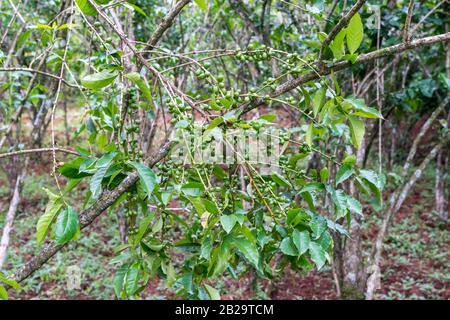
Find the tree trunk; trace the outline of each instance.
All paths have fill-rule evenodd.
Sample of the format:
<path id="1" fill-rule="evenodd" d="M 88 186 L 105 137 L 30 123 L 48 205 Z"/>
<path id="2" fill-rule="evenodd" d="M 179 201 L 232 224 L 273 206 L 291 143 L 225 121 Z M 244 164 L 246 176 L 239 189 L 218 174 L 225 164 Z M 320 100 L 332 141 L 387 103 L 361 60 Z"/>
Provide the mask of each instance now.
<path id="1" fill-rule="evenodd" d="M 366 276 L 364 267 L 362 251 L 361 218 L 358 216 L 353 216 L 350 224 L 349 237 L 344 239 L 342 251 L 340 258 L 341 260 L 341 274 L 339 278 L 340 285 L 341 287 L 339 296 L 343 299 L 364 299 L 364 289 Z M 367 152 L 365 140 L 357 153 L 357 165 L 361 165 L 364 159 L 365 152 Z M 358 196 L 353 181 L 350 184 L 350 192 L 354 197 Z"/>
<path id="2" fill-rule="evenodd" d="M 2 269 L 5 263 L 7 255 L 7 250 L 9 245 L 10 239 L 10 233 L 12 229 L 18 205 L 20 201 L 20 193 L 21 185 L 23 177 L 22 174 L 19 174 L 16 179 L 15 185 L 12 197 L 6 217 L 5 224 L 3 230 L 2 237 L 0 243 L 0 270 Z"/>
<path id="3" fill-rule="evenodd" d="M 436 173 L 435 196 L 435 209 L 439 217 L 444 221 L 448 221 L 448 216 L 446 192 L 446 184 L 448 176 L 448 162 L 449 156 L 445 149 L 443 149 L 438 153 L 436 163 Z"/>

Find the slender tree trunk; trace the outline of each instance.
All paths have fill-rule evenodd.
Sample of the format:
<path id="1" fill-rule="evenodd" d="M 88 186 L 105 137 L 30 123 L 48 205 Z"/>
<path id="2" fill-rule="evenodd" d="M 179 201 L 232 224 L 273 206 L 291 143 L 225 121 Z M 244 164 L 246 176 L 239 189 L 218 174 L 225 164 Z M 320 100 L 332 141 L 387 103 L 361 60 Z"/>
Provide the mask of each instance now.
<path id="1" fill-rule="evenodd" d="M 448 174 L 448 166 L 449 156 L 448 151 L 443 148 L 437 155 L 436 163 L 435 198 L 435 209 L 439 217 L 444 221 L 448 221 L 447 199 L 446 194 L 446 189 Z"/>
<path id="2" fill-rule="evenodd" d="M 23 174 L 19 174 L 16 179 L 15 186 L 13 192 L 12 198 L 10 202 L 9 208 L 6 216 L 5 225 L 3 229 L 2 236 L 0 243 L 0 270 L 2 269 L 5 263 L 7 255 L 7 252 L 10 240 L 10 235 L 13 225 L 16 213 L 20 200 L 20 191 L 23 178 Z"/>
<path id="3" fill-rule="evenodd" d="M 366 276 L 364 268 L 362 246 L 361 222 L 361 217 L 357 216 L 353 216 L 350 225 L 348 238 L 344 239 L 344 244 L 341 257 L 342 273 L 339 280 L 341 285 L 340 297 L 344 299 L 364 299 L 364 287 Z M 367 150 L 365 140 L 356 155 L 358 167 L 363 163 L 365 153 Z M 352 180 L 349 187 L 352 196 L 357 197 L 357 191 Z"/>

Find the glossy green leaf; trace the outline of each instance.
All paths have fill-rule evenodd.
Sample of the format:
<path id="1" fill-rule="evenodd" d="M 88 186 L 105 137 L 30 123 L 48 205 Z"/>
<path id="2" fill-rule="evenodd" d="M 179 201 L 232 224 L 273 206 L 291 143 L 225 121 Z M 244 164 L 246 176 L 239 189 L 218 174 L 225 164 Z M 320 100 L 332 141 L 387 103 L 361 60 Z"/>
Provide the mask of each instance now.
<path id="1" fill-rule="evenodd" d="M 298 251 L 298 254 L 301 255 L 303 254 L 308 250 L 310 242 L 310 236 L 308 231 L 300 231 L 296 229 L 294 229 L 292 236 L 292 240 Z"/>
<path id="2" fill-rule="evenodd" d="M 139 264 L 135 263 L 128 270 L 126 276 L 125 284 L 125 288 L 126 292 L 129 297 L 133 295 L 136 292 L 138 284 L 140 271 L 139 268 Z"/>
<path id="3" fill-rule="evenodd" d="M 291 188 L 292 186 L 290 182 L 285 177 L 280 174 L 276 172 L 273 172 L 271 177 L 274 182 L 283 187 L 287 187 Z"/>
<path id="4" fill-rule="evenodd" d="M 207 2 L 204 0 L 194 0 L 194 1 L 201 9 L 206 10 L 208 9 Z"/>
<path id="5" fill-rule="evenodd" d="M 124 288 L 124 284 L 125 278 L 129 268 L 129 264 L 125 264 L 118 269 L 115 274 L 113 282 L 115 294 L 119 299 L 122 298 L 122 293 Z"/>
<path id="6" fill-rule="evenodd" d="M 139 223 L 138 233 L 136 235 L 134 239 L 134 247 L 136 247 L 140 242 L 148 228 L 150 223 L 154 217 L 155 216 L 155 212 L 153 211 Z"/>
<path id="7" fill-rule="evenodd" d="M 313 132 L 314 127 L 312 122 L 308 127 L 306 133 L 305 139 L 305 143 L 310 147 L 312 146 Z"/>
<path id="8" fill-rule="evenodd" d="M 342 165 L 339 169 L 336 175 L 336 185 L 337 185 L 343 182 L 349 178 L 354 172 L 354 171 L 350 166 L 346 165 Z"/>
<path id="9" fill-rule="evenodd" d="M 347 46 L 351 54 L 353 54 L 360 46 L 363 39 L 364 33 L 364 29 L 362 21 L 360 16 L 357 12 L 349 22 L 349 23 L 346 29 L 346 34 Z"/>
<path id="10" fill-rule="evenodd" d="M 236 247 L 244 256 L 244 257 L 258 269 L 259 257 L 259 253 L 255 244 L 251 243 L 248 239 L 240 237 L 241 238 L 237 238 L 233 241 Z"/>
<path id="11" fill-rule="evenodd" d="M 346 29 L 342 29 L 336 36 L 332 42 L 330 43 L 329 47 L 333 53 L 335 59 L 341 59 L 345 52 L 345 48 L 344 39 L 346 35 L 347 30 Z"/>
<path id="12" fill-rule="evenodd" d="M 75 0 L 75 1 L 79 8 L 82 13 L 89 16 L 96 16 L 97 14 L 97 12 L 94 6 L 91 5 L 88 0 Z"/>
<path id="13" fill-rule="evenodd" d="M 142 163 L 138 162 L 130 162 L 130 166 L 131 165 L 136 169 L 141 181 L 143 186 L 149 197 L 150 197 L 158 184 L 158 178 L 154 172 L 149 167 Z"/>
<path id="14" fill-rule="evenodd" d="M 350 211 L 357 214 L 361 216 L 363 216 L 362 207 L 361 203 L 356 199 L 349 195 L 347 195 L 347 205 Z"/>
<path id="15" fill-rule="evenodd" d="M 325 218 L 321 216 L 317 215 L 318 216 L 314 216 L 310 223 L 310 227 L 313 232 L 313 239 L 318 239 L 327 228 L 327 222 Z"/>
<path id="16" fill-rule="evenodd" d="M 204 188 L 203 184 L 202 184 L 198 182 L 190 182 L 182 186 L 181 190 L 186 196 L 197 197 L 201 196 L 203 194 Z"/>
<path id="17" fill-rule="evenodd" d="M 344 100 L 344 103 L 348 103 L 354 111 L 350 114 L 353 116 L 358 116 L 368 118 L 379 118 L 379 119 L 383 118 L 381 114 L 377 109 L 366 106 L 366 105 L 363 99 L 349 98 L 348 98 Z"/>
<path id="18" fill-rule="evenodd" d="M 92 199 L 97 199 L 100 195 L 101 194 L 103 189 L 102 186 L 102 181 L 107 171 L 109 166 L 106 166 L 106 165 L 99 168 L 92 177 L 90 183 L 90 190 L 92 194 Z"/>
<path id="19" fill-rule="evenodd" d="M 349 122 L 349 126 L 351 135 L 352 142 L 355 147 L 355 148 L 359 149 L 361 146 L 364 137 L 365 131 L 365 125 L 363 121 L 353 116 L 349 116 L 348 118 Z"/>
<path id="20" fill-rule="evenodd" d="M 0 286 L 0 300 L 8 300 L 8 294 L 6 289 L 1 285 Z"/>
<path id="21" fill-rule="evenodd" d="M 7 278 L 1 271 L 0 274 L 0 282 L 1 282 L 14 288 L 15 289 L 20 289 L 21 287 L 18 282 L 12 279 Z"/>
<path id="22" fill-rule="evenodd" d="M 40 245 L 45 238 L 53 221 L 60 210 L 62 206 L 62 202 L 59 196 L 44 188 L 44 189 L 49 197 L 49 201 L 46 208 L 45 212 L 38 220 L 36 228 L 37 244 Z"/>
<path id="23" fill-rule="evenodd" d="M 236 217 L 233 213 L 232 215 L 223 215 L 220 217 L 220 221 L 223 228 L 227 233 L 230 233 L 237 221 Z"/>
<path id="24" fill-rule="evenodd" d="M 150 89 L 145 81 L 141 78 L 140 74 L 136 72 L 132 72 L 125 75 L 123 76 L 130 80 L 135 84 L 136 84 L 142 93 L 143 96 L 145 97 L 149 104 L 147 109 L 154 109 L 154 104 Z"/>
<path id="25" fill-rule="evenodd" d="M 99 89 L 107 86 L 111 84 L 115 79 L 118 75 L 118 73 L 116 72 L 103 71 L 97 73 L 84 76 L 81 80 L 81 84 L 85 87 L 89 89 Z"/>
<path id="26" fill-rule="evenodd" d="M 314 117 L 316 117 L 325 103 L 326 94 L 326 90 L 325 86 L 323 86 L 317 90 L 313 96 L 312 103 L 312 105 Z"/>
<path id="27" fill-rule="evenodd" d="M 287 237 L 283 239 L 280 244 L 280 249 L 283 254 L 291 256 L 297 256 L 298 253 L 294 244 L 291 238 L 289 237 Z"/>
<path id="28" fill-rule="evenodd" d="M 78 216 L 74 208 L 69 206 L 59 214 L 56 224 L 55 232 L 56 240 L 58 244 L 62 244 L 66 243 L 72 239 L 75 235 L 79 229 L 79 225 Z"/>
<path id="29" fill-rule="evenodd" d="M 327 167 L 325 167 L 320 170 L 320 175 L 321 181 L 322 183 L 326 183 L 327 180 L 329 176 L 329 171 Z"/>
<path id="30" fill-rule="evenodd" d="M 327 260 L 326 257 L 326 251 L 322 248 L 323 247 L 315 242 L 310 242 L 309 249 L 310 255 L 312 260 L 315 264 L 318 270 L 320 270 L 325 264 Z"/>
<path id="31" fill-rule="evenodd" d="M 212 300 L 221 300 L 221 298 L 219 290 L 218 290 L 213 287 L 208 285 L 209 284 L 204 284 L 204 286 L 209 295 Z"/>

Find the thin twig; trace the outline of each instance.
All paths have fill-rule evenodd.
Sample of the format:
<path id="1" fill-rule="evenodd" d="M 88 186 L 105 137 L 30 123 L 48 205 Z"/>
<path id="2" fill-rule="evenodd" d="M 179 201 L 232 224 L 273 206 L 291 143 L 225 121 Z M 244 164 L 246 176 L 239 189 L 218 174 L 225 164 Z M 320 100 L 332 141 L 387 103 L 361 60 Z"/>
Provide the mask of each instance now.
<path id="1" fill-rule="evenodd" d="M 44 148 L 32 149 L 22 150 L 6 153 L 0 154 L 0 159 L 10 157 L 22 155 L 36 153 L 41 153 L 54 152 L 52 151 L 58 152 L 76 155 L 81 156 L 78 152 L 68 149 L 56 147 L 57 148 Z"/>

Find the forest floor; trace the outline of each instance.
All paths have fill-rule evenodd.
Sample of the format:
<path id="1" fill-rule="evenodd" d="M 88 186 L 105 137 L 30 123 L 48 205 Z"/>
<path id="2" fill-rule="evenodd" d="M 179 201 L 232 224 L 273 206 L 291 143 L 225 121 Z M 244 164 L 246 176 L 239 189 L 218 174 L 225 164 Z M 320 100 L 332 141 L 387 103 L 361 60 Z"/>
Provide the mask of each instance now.
<path id="1" fill-rule="evenodd" d="M 377 294 L 377 299 L 450 299 L 450 235 L 450 226 L 442 223 L 433 212 L 434 196 L 433 190 L 434 184 L 433 168 L 429 168 L 412 191 L 402 208 L 395 218 L 385 245 L 382 267 L 381 287 Z M 76 241 L 71 242 L 66 249 L 61 251 L 31 277 L 25 281 L 20 291 L 10 293 L 12 299 L 114 299 L 113 277 L 116 267 L 111 261 L 115 254 L 110 250 L 120 243 L 117 225 L 117 215 L 109 212 L 104 214 Z M 11 237 L 11 243 L 5 271 L 10 272 L 30 259 L 38 250 L 35 239 L 35 227 L 38 217 L 44 211 L 47 201 L 41 188 L 53 185 L 54 181 L 49 175 L 51 168 L 51 155 L 42 154 L 31 162 L 23 189 L 22 196 Z M 228 278 L 214 285 L 221 291 L 223 299 L 335 299 L 336 295 L 332 274 L 329 269 L 302 275 L 287 269 L 283 277 L 270 288 L 267 280 L 254 280 L 250 277 L 235 280 Z M 151 299 L 175 298 L 175 294 L 171 288 L 166 288 L 162 280 L 154 279 L 144 293 L 144 298 Z M 367 246 L 371 244 L 376 234 L 380 219 L 376 212 L 370 210 L 365 216 L 364 227 L 365 232 L 364 237 Z M 0 230 L 2 229 L 7 208 L 9 187 L 4 173 L 0 171 Z M 67 270 L 68 266 L 78 266 L 81 271 L 81 287 L 77 290 L 67 290 Z M 81 203 L 86 185 L 81 185 L 71 194 L 74 205 Z M 64 131 L 60 125 L 58 134 L 64 142 Z"/>

